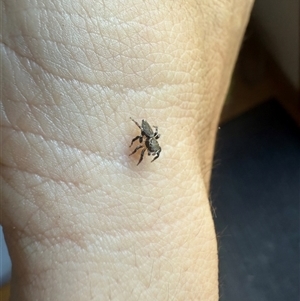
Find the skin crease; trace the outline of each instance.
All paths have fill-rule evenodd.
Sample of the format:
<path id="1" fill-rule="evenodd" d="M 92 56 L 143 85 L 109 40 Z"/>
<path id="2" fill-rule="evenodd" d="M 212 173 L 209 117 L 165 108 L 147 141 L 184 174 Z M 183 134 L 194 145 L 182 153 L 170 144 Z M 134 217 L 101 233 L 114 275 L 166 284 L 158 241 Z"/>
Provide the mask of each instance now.
<path id="1" fill-rule="evenodd" d="M 1 54 L 3 65 L 1 116 L 1 222 L 12 260 L 11 300 L 81 300 L 197 300 L 218 301 L 218 265 L 216 236 L 210 211 L 208 191 L 214 143 L 219 116 L 229 83 L 232 70 L 253 3 L 249 0 L 157 1 L 65 1 L 3 0 Z M 139 152 L 129 157 L 131 140 L 140 133 L 130 116 L 139 122 L 144 118 L 151 126 L 157 125 L 161 135 L 159 142 L 162 149 L 159 159 L 150 164 L 152 157 L 146 155 L 138 167 Z"/>

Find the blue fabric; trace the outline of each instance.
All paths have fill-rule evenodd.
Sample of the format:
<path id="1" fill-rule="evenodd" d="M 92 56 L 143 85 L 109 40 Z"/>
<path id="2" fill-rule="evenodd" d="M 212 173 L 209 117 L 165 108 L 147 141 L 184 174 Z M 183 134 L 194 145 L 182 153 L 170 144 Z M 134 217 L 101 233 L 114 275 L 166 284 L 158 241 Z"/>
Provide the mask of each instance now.
<path id="1" fill-rule="evenodd" d="M 219 273 L 221 301 L 299 301 L 299 239 L 300 225 L 299 221 L 300 191 L 300 130 L 275 100 L 271 100 L 221 127 L 218 133 L 211 184 L 211 195 L 212 205 L 216 212 L 215 225 L 218 237 L 220 275 Z"/>

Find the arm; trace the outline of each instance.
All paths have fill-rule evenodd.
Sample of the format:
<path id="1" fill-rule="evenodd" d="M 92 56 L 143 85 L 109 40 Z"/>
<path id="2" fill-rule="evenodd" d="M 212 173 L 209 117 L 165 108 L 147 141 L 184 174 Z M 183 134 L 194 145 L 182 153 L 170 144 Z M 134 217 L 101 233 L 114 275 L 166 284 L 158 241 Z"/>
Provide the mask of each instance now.
<path id="1" fill-rule="evenodd" d="M 93 1 L 8 1 L 4 2 L 3 34 L 1 48 L 3 63 L 2 140 L 1 177 L 3 193 L 1 219 L 13 264 L 12 289 L 12 300 L 197 300 L 218 301 L 218 271 L 216 238 L 208 198 L 208 189 L 216 128 L 238 50 L 253 1 Z M 140 165 L 136 166 L 139 154 L 128 157 L 130 141 L 139 133 L 129 117 L 139 121 L 143 118 L 160 129 L 161 157 L 151 164 L 147 155 Z"/>

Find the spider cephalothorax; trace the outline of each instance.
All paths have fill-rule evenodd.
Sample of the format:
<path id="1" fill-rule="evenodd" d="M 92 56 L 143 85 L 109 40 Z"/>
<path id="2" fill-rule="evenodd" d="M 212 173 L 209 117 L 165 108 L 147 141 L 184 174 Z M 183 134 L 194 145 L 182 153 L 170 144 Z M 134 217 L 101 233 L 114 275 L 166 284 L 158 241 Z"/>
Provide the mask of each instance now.
<path id="1" fill-rule="evenodd" d="M 131 147 L 134 142 L 139 139 L 140 144 L 142 145 L 137 146 L 134 150 L 130 155 L 134 154 L 136 151 L 142 148 L 141 155 L 137 165 L 141 164 L 140 163 L 143 159 L 145 151 L 147 150 L 149 156 L 151 155 L 155 156 L 153 160 L 150 162 L 152 162 L 158 158 L 160 154 L 161 150 L 161 148 L 157 140 L 160 136 L 160 134 L 158 134 L 158 128 L 157 126 L 153 126 L 155 129 L 155 133 L 149 124 L 146 120 L 142 120 L 142 124 L 140 126 L 134 119 L 130 118 L 140 129 L 141 130 L 141 134 L 133 139 L 130 146 Z"/>

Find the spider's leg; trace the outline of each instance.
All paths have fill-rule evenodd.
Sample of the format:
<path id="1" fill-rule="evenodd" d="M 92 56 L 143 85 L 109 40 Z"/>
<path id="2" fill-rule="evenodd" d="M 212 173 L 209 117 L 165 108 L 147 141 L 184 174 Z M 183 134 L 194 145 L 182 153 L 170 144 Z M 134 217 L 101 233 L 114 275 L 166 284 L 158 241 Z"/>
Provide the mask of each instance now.
<path id="1" fill-rule="evenodd" d="M 131 147 L 134 142 L 135 142 L 138 138 L 141 144 L 142 140 L 142 136 L 138 136 L 134 138 L 131 143 L 129 147 Z"/>
<path id="2" fill-rule="evenodd" d="M 159 151 L 156 155 L 156 156 L 151 162 L 155 161 L 158 157 L 159 158 L 160 153 Z"/>
<path id="3" fill-rule="evenodd" d="M 159 139 L 160 135 L 159 133 L 158 135 L 158 127 L 157 126 L 153 126 L 154 129 L 155 127 L 155 130 L 154 135 L 153 135 L 155 139 Z"/>
<path id="4" fill-rule="evenodd" d="M 144 148 L 141 153 L 141 155 L 138 163 L 137 164 L 138 166 L 143 159 L 144 155 L 144 154 L 146 150 L 146 148 Z"/>
<path id="5" fill-rule="evenodd" d="M 140 146 L 136 147 L 134 151 L 128 156 L 130 156 L 135 153 L 137 153 L 135 152 L 141 148 L 143 148 L 143 147 L 141 144 Z"/>
<path id="6" fill-rule="evenodd" d="M 133 119 L 130 117 L 131 120 L 142 130 L 140 125 Z"/>

